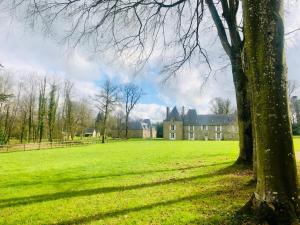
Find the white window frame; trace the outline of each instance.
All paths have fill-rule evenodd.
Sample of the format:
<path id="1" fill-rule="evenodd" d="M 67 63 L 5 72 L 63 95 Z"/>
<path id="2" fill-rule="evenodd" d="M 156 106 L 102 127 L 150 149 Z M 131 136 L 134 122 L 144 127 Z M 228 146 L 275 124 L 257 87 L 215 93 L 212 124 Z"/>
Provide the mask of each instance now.
<path id="1" fill-rule="evenodd" d="M 194 140 L 195 139 L 195 135 L 194 132 L 189 132 L 188 135 L 189 140 Z"/>
<path id="2" fill-rule="evenodd" d="M 170 140 L 176 140 L 176 133 L 170 132 L 169 137 Z M 172 138 L 172 136 L 173 136 L 173 137 Z"/>
<path id="3" fill-rule="evenodd" d="M 170 131 L 176 131 L 176 124 L 171 124 L 170 127 Z M 173 126 L 173 130 L 172 128 Z"/>
<path id="4" fill-rule="evenodd" d="M 215 133 L 215 140 L 220 141 L 222 140 L 222 133 Z"/>
<path id="5" fill-rule="evenodd" d="M 221 132 L 222 130 L 222 126 L 220 125 L 216 125 L 215 128 L 216 133 L 217 132 Z"/>
<path id="6" fill-rule="evenodd" d="M 188 131 L 194 131 L 194 126 L 189 125 L 188 127 Z"/>

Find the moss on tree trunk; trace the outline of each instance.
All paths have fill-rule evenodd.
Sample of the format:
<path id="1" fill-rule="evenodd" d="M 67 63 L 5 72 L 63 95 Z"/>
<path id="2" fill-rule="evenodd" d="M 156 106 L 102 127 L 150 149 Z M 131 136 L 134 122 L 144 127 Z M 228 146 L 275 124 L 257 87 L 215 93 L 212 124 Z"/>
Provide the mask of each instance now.
<path id="1" fill-rule="evenodd" d="M 253 113 L 253 124 L 255 132 L 257 167 L 257 185 L 255 193 L 247 205 L 251 208 L 262 221 L 266 221 L 270 224 L 292 224 L 298 222 L 299 210 L 299 203 L 297 187 L 297 174 L 295 156 L 293 145 L 288 109 L 287 82 L 284 46 L 283 0 L 243 0 L 243 11 L 245 35 L 245 65 L 251 84 Z"/>
<path id="2" fill-rule="evenodd" d="M 242 65 L 241 52 L 236 50 L 235 56 L 232 56 L 231 63 L 232 61 L 232 66 L 233 78 L 235 87 L 237 106 L 238 121 L 239 135 L 239 145 L 240 149 L 239 156 L 236 163 L 243 164 L 252 165 L 253 153 L 253 138 L 252 134 L 251 111 L 251 106 L 250 95 L 248 92 L 248 81 L 246 76 L 243 70 Z"/>

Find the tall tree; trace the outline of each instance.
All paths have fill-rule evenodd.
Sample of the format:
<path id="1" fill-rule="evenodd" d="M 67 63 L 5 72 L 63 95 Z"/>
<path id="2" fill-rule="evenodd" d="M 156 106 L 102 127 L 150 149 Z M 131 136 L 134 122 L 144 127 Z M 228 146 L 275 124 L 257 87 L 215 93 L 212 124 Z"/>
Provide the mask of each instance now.
<path id="1" fill-rule="evenodd" d="M 243 12 L 245 35 L 245 69 L 251 84 L 253 115 L 253 124 L 255 133 L 257 162 L 257 183 L 256 190 L 247 206 L 254 210 L 261 220 L 261 222 L 266 221 L 270 224 L 298 224 L 299 210 L 299 196 L 297 182 L 297 171 L 288 108 L 287 77 L 287 72 L 285 59 L 284 40 L 283 0 L 266 0 L 262 1 L 256 0 L 243 0 Z"/>
<path id="2" fill-rule="evenodd" d="M 237 22 L 237 15 L 239 7 L 239 0 L 220 0 L 221 4 L 221 13 L 218 12 L 216 5 L 212 0 L 205 0 L 217 29 L 219 38 L 224 49 L 230 60 L 231 64 L 236 97 L 238 125 L 239 129 L 239 139 L 240 153 L 237 162 L 248 164 L 252 164 L 253 154 L 253 143 L 254 141 L 252 128 L 251 99 L 251 94 L 247 91 L 249 88 L 249 83 L 243 67 L 242 51 L 244 46 L 244 42 L 241 36 L 241 31 L 239 30 L 239 26 Z M 226 26 L 228 29 L 229 37 L 226 31 Z M 223 21 L 220 15 L 224 17 Z"/>
<path id="3" fill-rule="evenodd" d="M 34 116 L 36 108 L 35 106 L 36 102 L 36 76 L 34 75 L 28 75 L 25 79 L 27 80 L 23 83 L 26 84 L 26 91 L 27 95 L 26 99 L 27 105 L 27 113 L 28 119 L 27 118 L 28 125 L 27 123 L 28 128 L 27 139 L 28 142 L 32 141 L 35 139 L 34 128 L 35 125 Z"/>
<path id="4" fill-rule="evenodd" d="M 144 1 L 121 1 L 113 0 L 108 2 L 104 1 L 94 1 L 78 0 L 74 1 L 54 0 L 37 0 L 33 3 L 29 0 L 15 0 L 15 7 L 26 3 L 30 8 L 31 15 L 35 13 L 48 28 L 61 18 L 69 18 L 76 23 L 71 24 L 70 32 L 66 36 L 76 38 L 76 44 L 87 39 L 92 39 L 98 49 L 100 43 L 106 43 L 113 46 L 116 50 L 124 54 L 142 66 L 156 50 L 164 52 L 168 50 L 176 51 L 176 55 L 163 67 L 162 71 L 167 71 L 170 76 L 175 74 L 189 61 L 196 58 L 210 66 L 208 56 L 205 50 L 201 45 L 202 38 L 201 29 L 201 22 L 205 15 L 206 3 L 217 29 L 223 47 L 231 62 L 237 102 L 240 148 L 239 162 L 252 163 L 253 139 L 252 135 L 250 102 L 251 97 L 247 91 L 248 87 L 248 81 L 242 68 L 242 60 L 241 55 L 243 47 L 243 42 L 240 29 L 236 19 L 239 6 L 239 0 L 223 0 L 219 1 L 207 0 L 196 0 L 158 1 L 154 0 Z M 98 35 L 103 32 L 107 35 Z M 157 40 L 163 40 L 162 44 Z M 222 12 L 218 12 L 219 7 Z M 218 6 L 221 1 L 221 7 Z M 227 34 L 227 27 L 229 36 Z"/>
<path id="5" fill-rule="evenodd" d="M 132 83 L 126 83 L 122 88 L 122 100 L 124 105 L 125 115 L 125 137 L 127 140 L 128 136 L 128 126 L 129 118 L 130 114 L 142 96 L 143 94 L 143 90 L 139 87 L 136 85 Z"/>
<path id="6" fill-rule="evenodd" d="M 40 82 L 39 89 L 38 109 L 38 124 L 37 128 L 38 132 L 38 141 L 41 142 L 44 134 L 45 123 L 46 107 L 46 86 L 47 82 L 46 81 L 46 77 L 44 77 L 43 81 Z"/>
<path id="7" fill-rule="evenodd" d="M 48 139 L 51 143 L 53 141 L 54 133 L 54 129 L 56 121 L 56 117 L 58 105 L 59 97 L 58 90 L 58 86 L 55 81 L 50 84 L 50 90 L 48 104 L 48 130 L 49 128 L 48 135 Z"/>
<path id="8" fill-rule="evenodd" d="M 118 97 L 118 93 L 119 89 L 118 86 L 113 84 L 110 80 L 106 80 L 102 87 L 100 91 L 100 93 L 95 95 L 94 100 L 96 102 L 96 106 L 100 112 L 103 116 L 101 125 L 102 143 L 105 143 L 107 132 L 107 122 L 109 115 L 119 101 Z"/>
<path id="9" fill-rule="evenodd" d="M 74 133 L 73 127 L 74 123 L 74 117 L 73 102 L 71 98 L 73 88 L 73 84 L 71 81 L 67 80 L 65 80 L 64 85 L 64 99 L 62 116 L 63 118 L 63 129 L 64 137 L 67 141 L 71 136 L 71 138 L 73 141 Z"/>
<path id="10" fill-rule="evenodd" d="M 90 103 L 88 99 L 84 98 L 82 98 L 76 105 L 76 121 L 78 134 L 79 132 L 82 139 L 83 138 L 85 129 L 92 126 L 93 124 L 92 119 L 91 121 L 92 115 L 92 111 L 90 107 L 91 104 Z"/>

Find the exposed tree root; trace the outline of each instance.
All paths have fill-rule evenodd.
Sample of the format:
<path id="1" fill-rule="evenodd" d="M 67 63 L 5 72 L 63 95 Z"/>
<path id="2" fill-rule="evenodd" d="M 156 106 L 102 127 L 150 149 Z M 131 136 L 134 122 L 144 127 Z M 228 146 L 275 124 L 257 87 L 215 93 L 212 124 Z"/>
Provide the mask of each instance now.
<path id="1" fill-rule="evenodd" d="M 252 217 L 256 222 L 256 224 L 265 225 L 300 225 L 299 219 L 294 205 L 298 203 L 293 204 L 287 201 L 281 200 L 282 201 L 276 200 L 272 202 L 261 201 L 256 199 L 254 193 L 249 201 L 238 211 L 238 214 L 248 215 Z"/>
<path id="2" fill-rule="evenodd" d="M 253 162 L 252 160 L 247 160 L 240 157 L 235 161 L 236 166 L 237 165 L 241 165 L 250 166 L 248 167 L 252 166 Z"/>

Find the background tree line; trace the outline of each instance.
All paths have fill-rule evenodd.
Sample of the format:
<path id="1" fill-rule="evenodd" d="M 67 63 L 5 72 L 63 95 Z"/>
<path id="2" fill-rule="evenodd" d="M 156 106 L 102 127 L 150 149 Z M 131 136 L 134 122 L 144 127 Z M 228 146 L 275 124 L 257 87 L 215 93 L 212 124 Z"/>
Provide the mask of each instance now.
<path id="1" fill-rule="evenodd" d="M 74 140 L 75 135 L 83 139 L 86 128 L 94 128 L 101 133 L 103 143 L 111 129 L 125 129 L 127 139 L 129 118 L 130 114 L 144 93 L 141 88 L 132 83 L 121 85 L 114 84 L 109 80 L 105 81 L 94 96 L 84 97 L 75 94 L 76 92 L 74 85 L 70 80 L 62 80 L 36 74 L 29 74 L 22 76 L 20 80 L 15 82 L 13 73 L 5 71 L 1 71 L 0 76 L 0 144 L 5 144 L 11 142 L 37 142 L 59 140 Z"/>
<path id="2" fill-rule="evenodd" d="M 93 109 L 88 99 L 75 96 L 72 82 L 68 80 L 61 81 L 57 79 L 49 79 L 45 76 L 34 74 L 29 74 L 22 76 L 20 80 L 15 82 L 13 72 L 0 72 L 0 90 L 1 96 L 6 96 L 0 100 L 0 143 L 5 144 L 13 140 L 21 143 L 26 142 L 31 142 L 52 141 L 56 139 L 63 140 L 73 140 L 76 134 L 82 134 L 85 128 L 93 125 Z"/>

